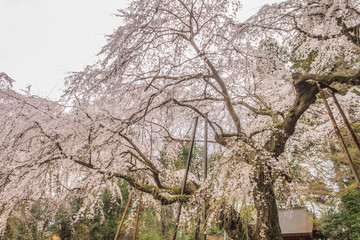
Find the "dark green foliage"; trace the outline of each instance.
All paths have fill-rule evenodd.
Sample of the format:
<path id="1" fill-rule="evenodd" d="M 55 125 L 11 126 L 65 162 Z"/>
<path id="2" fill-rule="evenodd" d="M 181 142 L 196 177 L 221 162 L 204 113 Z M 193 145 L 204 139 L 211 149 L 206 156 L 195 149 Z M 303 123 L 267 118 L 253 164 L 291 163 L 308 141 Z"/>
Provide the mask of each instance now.
<path id="1" fill-rule="evenodd" d="M 203 169 L 203 146 L 197 145 L 199 144 L 194 144 L 194 145 L 191 162 L 190 167 L 190 172 L 199 177 L 202 175 Z M 175 168 L 178 169 L 185 169 L 186 167 L 188 157 L 190 149 L 190 143 L 183 146 L 177 162 L 175 162 Z"/>
<path id="2" fill-rule="evenodd" d="M 59 219 L 58 217 L 57 222 L 60 226 L 59 232 L 58 233 L 59 237 L 63 240 L 69 240 L 73 239 L 74 236 L 73 231 L 73 227 L 72 220 L 70 216 L 65 216 L 60 218 Z"/>
<path id="3" fill-rule="evenodd" d="M 360 189 L 356 187 L 349 187 L 342 198 L 342 199 L 345 205 L 347 216 L 345 220 L 345 225 L 347 228 L 351 239 L 360 239 Z"/>
<path id="4" fill-rule="evenodd" d="M 320 226 L 323 233 L 329 240 L 344 239 L 352 239 L 350 240 L 360 239 L 360 190 L 355 186 L 349 186 L 342 197 L 343 206 L 340 211 L 336 211 L 332 208 L 320 221 Z"/>
<path id="5" fill-rule="evenodd" d="M 346 220 L 346 214 L 344 211 L 336 212 L 332 208 L 320 221 L 320 227 L 323 235 L 327 237 L 329 239 L 348 239 L 348 232 L 343 230 L 345 230 L 346 229 L 344 221 L 345 218 Z"/>
<path id="6" fill-rule="evenodd" d="M 196 178 L 202 179 L 203 175 L 203 166 L 204 150 L 204 146 L 199 144 L 194 144 L 194 146 L 190 167 L 190 172 L 196 176 L 198 177 Z M 182 149 L 175 164 L 175 168 L 176 170 L 180 169 L 184 169 L 186 168 L 187 160 L 189 153 L 190 147 L 190 143 L 189 143 L 182 145 Z M 218 162 L 221 157 L 220 155 L 215 153 L 215 154 L 208 155 L 208 172 L 211 172 L 217 162 Z"/>
<path id="7" fill-rule="evenodd" d="M 35 239 L 40 239 L 44 238 L 44 231 L 38 228 L 37 222 L 45 217 L 42 216 L 44 209 L 39 202 L 34 202 L 30 207 L 30 211 L 28 211 L 29 204 L 25 203 L 18 207 L 16 210 L 19 214 L 18 217 L 12 216 L 8 219 L 5 234 L 2 239 L 7 240 L 12 240 Z M 45 228 L 47 225 L 47 221 L 45 221 L 44 224 Z"/>

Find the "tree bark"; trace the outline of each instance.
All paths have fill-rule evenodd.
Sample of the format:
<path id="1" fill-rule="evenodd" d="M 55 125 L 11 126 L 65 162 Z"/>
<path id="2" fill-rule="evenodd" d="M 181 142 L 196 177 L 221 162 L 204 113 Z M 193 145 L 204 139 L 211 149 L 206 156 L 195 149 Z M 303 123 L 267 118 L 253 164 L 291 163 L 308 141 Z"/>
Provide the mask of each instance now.
<path id="1" fill-rule="evenodd" d="M 270 168 L 265 161 L 264 163 L 259 163 L 257 169 L 255 178 L 256 186 L 253 193 L 254 202 L 257 213 L 257 219 L 254 234 L 252 239 L 261 240 L 283 240 L 280 227 L 278 216 L 278 211 L 276 202 L 276 198 L 274 188 L 275 179 L 272 174 L 271 168 Z"/>
<path id="2" fill-rule="evenodd" d="M 201 215 L 199 214 L 196 225 L 194 236 L 194 240 L 200 240 L 199 235 L 200 237 L 200 226 L 201 222 L 200 217 Z"/>
<path id="3" fill-rule="evenodd" d="M 161 223 L 162 235 L 163 239 L 167 239 L 167 234 L 168 228 L 166 218 L 166 206 L 165 206 L 163 207 L 162 208 L 160 213 Z"/>

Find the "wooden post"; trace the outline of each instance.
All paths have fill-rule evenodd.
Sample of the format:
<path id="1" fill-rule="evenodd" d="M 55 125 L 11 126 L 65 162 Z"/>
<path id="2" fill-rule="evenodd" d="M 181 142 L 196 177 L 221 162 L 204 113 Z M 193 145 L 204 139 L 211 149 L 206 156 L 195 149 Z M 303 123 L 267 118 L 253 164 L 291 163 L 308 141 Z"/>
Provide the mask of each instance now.
<path id="1" fill-rule="evenodd" d="M 193 148 L 195 140 L 196 131 L 198 119 L 198 117 L 195 117 L 195 120 L 193 132 L 190 149 L 187 161 L 187 164 L 185 173 L 182 187 L 181 191 L 181 195 L 183 195 L 185 191 L 188 174 L 190 166 L 191 157 L 192 157 Z M 182 205 L 182 203 L 180 200 L 178 211 L 176 220 L 174 228 L 174 233 L 172 239 L 172 240 L 176 240 L 178 226 L 180 218 Z"/>
<path id="2" fill-rule="evenodd" d="M 194 240 L 198 240 L 200 239 L 199 236 L 200 230 L 201 220 L 201 216 L 200 216 L 202 214 L 199 214 L 199 216 L 198 215 L 195 231 L 194 236 Z"/>
<path id="3" fill-rule="evenodd" d="M 328 90 L 332 96 L 337 107 L 349 131 L 352 138 L 356 145 L 360 152 L 360 144 L 358 139 L 349 122 L 337 99 L 333 91 L 332 90 Z"/>
<path id="4" fill-rule="evenodd" d="M 343 150 L 346 156 L 351 170 L 359 187 L 360 187 L 360 181 L 359 176 L 355 167 L 353 163 L 350 155 L 348 151 L 344 141 L 342 137 L 339 129 L 337 125 L 333 115 L 327 101 L 325 96 L 319 83 L 317 82 L 316 81 L 316 85 L 320 93 L 322 99 L 326 108 L 332 123 L 336 134 L 339 140 Z"/>
<path id="5" fill-rule="evenodd" d="M 136 220 L 134 232 L 133 240 L 136 240 L 137 232 L 138 228 L 138 224 L 140 216 L 140 214 L 142 206 L 142 196 L 143 192 L 140 192 L 139 202 L 137 211 L 137 215 Z M 144 178 L 142 181 L 142 184 L 144 184 Z"/>
<path id="6" fill-rule="evenodd" d="M 205 117 L 204 136 L 204 161 L 203 165 L 204 181 L 206 180 L 207 176 L 207 160 L 208 154 L 207 156 L 208 145 L 207 147 L 208 141 L 208 113 L 204 113 Z"/>
<path id="7" fill-rule="evenodd" d="M 133 189 L 130 194 L 129 197 L 128 201 L 123 214 L 117 230 L 116 236 L 115 236 L 114 240 L 117 240 L 122 226 L 127 212 L 131 201 L 132 197 L 134 193 L 134 189 Z"/>
<path id="8" fill-rule="evenodd" d="M 207 156 L 208 148 L 207 150 L 208 138 L 208 113 L 205 113 L 205 117 L 204 136 L 204 160 L 203 164 L 204 184 L 207 178 L 207 160 L 208 154 Z M 205 196 L 204 198 L 203 217 L 203 240 L 206 240 L 206 219 L 207 217 L 206 212 L 207 208 L 206 193 L 206 188 L 204 191 Z"/>

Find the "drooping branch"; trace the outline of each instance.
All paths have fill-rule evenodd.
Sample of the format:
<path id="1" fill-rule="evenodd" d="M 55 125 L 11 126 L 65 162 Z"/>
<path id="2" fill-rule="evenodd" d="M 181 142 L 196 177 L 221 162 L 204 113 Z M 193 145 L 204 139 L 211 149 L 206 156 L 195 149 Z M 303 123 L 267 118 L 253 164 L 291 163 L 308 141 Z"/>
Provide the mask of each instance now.
<path id="1" fill-rule="evenodd" d="M 226 204 L 227 203 L 223 203 L 219 211 L 219 213 L 220 227 L 223 228 L 232 239 L 241 240 L 243 240 L 254 239 L 253 232 L 253 227 L 249 224 L 245 222 L 242 218 L 241 214 L 237 211 L 231 206 Z"/>

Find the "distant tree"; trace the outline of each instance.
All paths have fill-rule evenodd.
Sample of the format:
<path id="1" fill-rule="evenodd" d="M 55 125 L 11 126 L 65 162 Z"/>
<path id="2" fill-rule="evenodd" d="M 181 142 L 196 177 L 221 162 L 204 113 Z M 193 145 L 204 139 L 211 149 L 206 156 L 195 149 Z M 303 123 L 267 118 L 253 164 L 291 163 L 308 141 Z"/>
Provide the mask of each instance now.
<path id="1" fill-rule="evenodd" d="M 342 239 L 360 239 L 360 226 L 359 222 L 360 214 L 360 201 L 359 203 L 360 192 L 358 188 L 354 185 L 348 187 L 345 193 L 341 197 L 342 202 L 343 200 L 343 205 L 338 207 L 340 209 L 331 208 L 320 220 L 321 228 L 324 234 L 329 240 Z"/>

